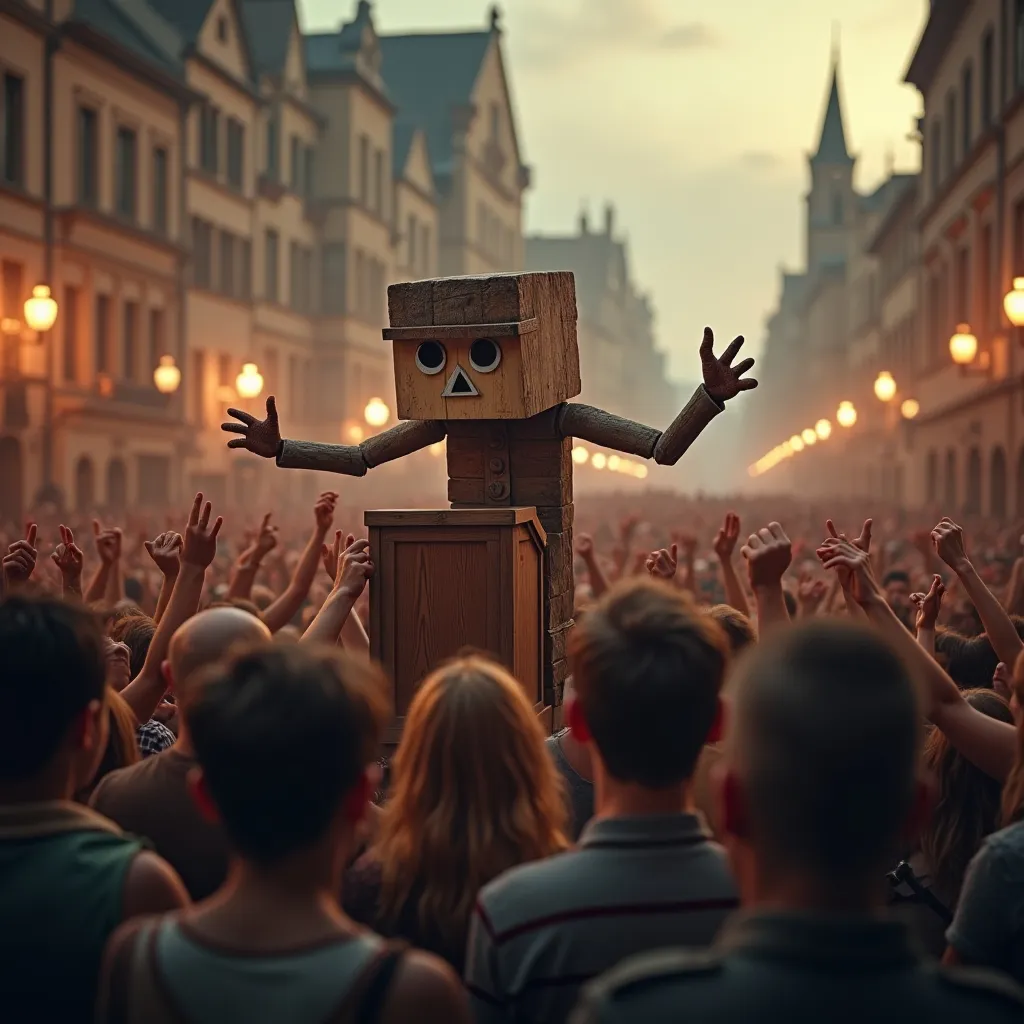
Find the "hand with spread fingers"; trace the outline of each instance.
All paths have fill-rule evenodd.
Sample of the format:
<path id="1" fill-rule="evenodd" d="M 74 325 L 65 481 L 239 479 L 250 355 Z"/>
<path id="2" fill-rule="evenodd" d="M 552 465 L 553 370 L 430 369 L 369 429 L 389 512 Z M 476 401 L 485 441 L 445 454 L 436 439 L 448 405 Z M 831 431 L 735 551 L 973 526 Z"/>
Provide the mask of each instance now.
<path id="1" fill-rule="evenodd" d="M 708 395 L 720 405 L 737 396 L 740 392 L 751 390 L 757 387 L 758 383 L 755 379 L 742 377 L 754 366 L 754 358 L 746 358 L 734 366 L 732 365 L 744 342 L 744 338 L 740 336 L 733 340 L 718 359 L 713 353 L 714 335 L 711 327 L 705 327 L 700 349 L 700 355 L 705 389 Z"/>
<path id="2" fill-rule="evenodd" d="M 756 591 L 761 588 L 777 587 L 781 585 L 781 581 L 792 561 L 792 545 L 781 525 L 777 522 L 773 522 L 749 537 L 741 552 L 747 561 L 751 588 Z"/>
<path id="3" fill-rule="evenodd" d="M 181 558 L 182 563 L 198 567 L 204 570 L 213 563 L 217 550 L 217 537 L 223 524 L 223 518 L 218 516 L 211 527 L 212 504 L 208 501 L 203 502 L 203 494 L 199 491 L 194 500 L 184 537 Z"/>
<path id="4" fill-rule="evenodd" d="M 269 396 L 266 403 L 267 417 L 263 420 L 259 420 L 248 412 L 234 408 L 227 409 L 228 414 L 239 422 L 225 422 L 220 426 L 224 432 L 243 435 L 227 442 L 228 448 L 241 448 L 264 458 L 277 458 L 282 444 L 275 396 Z"/>
<path id="5" fill-rule="evenodd" d="M 81 581 L 84 563 L 84 555 L 82 551 L 75 543 L 74 535 L 71 529 L 62 524 L 59 526 L 61 541 L 50 556 L 61 575 L 63 591 L 81 595 Z"/>

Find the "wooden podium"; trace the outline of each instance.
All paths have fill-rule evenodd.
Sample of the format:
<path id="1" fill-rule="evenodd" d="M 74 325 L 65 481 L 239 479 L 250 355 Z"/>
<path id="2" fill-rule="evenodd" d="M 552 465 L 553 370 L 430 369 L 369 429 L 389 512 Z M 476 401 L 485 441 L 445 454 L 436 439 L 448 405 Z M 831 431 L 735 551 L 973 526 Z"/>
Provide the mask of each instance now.
<path id="1" fill-rule="evenodd" d="M 552 709 L 545 704 L 543 663 L 544 555 L 546 536 L 533 507 L 506 507 L 451 510 L 379 510 L 364 513 L 376 570 L 370 582 L 370 622 L 371 654 L 384 668 L 393 687 L 394 722 L 385 737 L 386 746 L 398 744 L 404 719 L 415 690 L 429 672 L 464 648 L 473 648 L 492 656 L 517 677 L 549 730 Z"/>

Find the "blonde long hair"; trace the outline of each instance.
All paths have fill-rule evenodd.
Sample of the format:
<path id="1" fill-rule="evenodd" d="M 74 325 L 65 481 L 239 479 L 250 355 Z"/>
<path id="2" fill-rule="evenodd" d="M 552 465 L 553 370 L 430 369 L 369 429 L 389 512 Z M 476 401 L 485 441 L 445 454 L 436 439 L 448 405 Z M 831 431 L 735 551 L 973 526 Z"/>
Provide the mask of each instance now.
<path id="1" fill-rule="evenodd" d="M 569 845 L 564 833 L 567 814 L 561 780 L 545 747 L 543 730 L 519 683 L 503 668 L 481 657 L 473 656 L 453 660 L 427 677 L 411 703 L 393 766 L 392 792 L 384 810 L 374 851 L 383 871 L 380 907 L 385 917 L 395 920 L 412 897 L 420 928 L 434 933 L 454 951 L 464 948 L 469 921 L 480 888 L 509 868 L 563 850 Z"/>

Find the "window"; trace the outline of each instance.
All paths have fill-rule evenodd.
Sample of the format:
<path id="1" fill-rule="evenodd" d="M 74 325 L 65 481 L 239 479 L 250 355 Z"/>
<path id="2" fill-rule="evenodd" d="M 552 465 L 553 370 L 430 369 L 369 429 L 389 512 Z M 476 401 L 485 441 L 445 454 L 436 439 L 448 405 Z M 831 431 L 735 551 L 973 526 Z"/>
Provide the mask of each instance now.
<path id="1" fill-rule="evenodd" d="M 279 302 L 279 237 L 277 232 L 268 228 L 265 233 L 265 270 L 264 297 L 265 301 L 275 303 Z"/>
<path id="2" fill-rule="evenodd" d="M 408 266 L 410 270 L 416 269 L 416 262 L 417 252 L 416 248 L 417 242 L 417 219 L 414 215 L 410 214 L 408 218 L 407 236 L 408 246 Z"/>
<path id="3" fill-rule="evenodd" d="M 302 148 L 301 141 L 298 137 L 293 135 L 290 144 L 290 186 L 293 192 L 299 192 L 303 181 L 302 166 Z"/>
<path id="4" fill-rule="evenodd" d="M 956 126 L 957 122 L 957 105 L 955 92 L 950 89 L 946 99 L 946 143 L 945 172 L 947 176 L 951 176 L 957 164 L 956 154 L 957 138 Z"/>
<path id="5" fill-rule="evenodd" d="M 187 391 L 189 403 L 189 419 L 195 426 L 205 426 L 205 384 L 206 362 L 205 353 L 197 348 L 191 351 L 189 379 L 187 383 Z"/>
<path id="6" fill-rule="evenodd" d="M 216 175 L 218 171 L 219 163 L 218 155 L 219 147 L 220 115 L 216 108 L 207 103 L 202 106 L 200 112 L 200 166 L 205 172 Z"/>
<path id="7" fill-rule="evenodd" d="M 931 133 L 931 164 L 930 173 L 932 193 L 933 197 L 937 194 L 942 181 L 942 130 L 941 122 L 937 119 L 932 122 Z"/>
<path id="8" fill-rule="evenodd" d="M 198 288 L 210 289 L 212 282 L 212 226 L 195 216 L 192 220 L 193 270 L 193 284 Z"/>
<path id="9" fill-rule="evenodd" d="M 360 317 L 364 317 L 366 310 L 366 291 L 367 291 L 365 258 L 362 250 L 357 250 L 355 259 L 356 267 L 355 279 L 356 291 L 355 312 Z"/>
<path id="10" fill-rule="evenodd" d="M 1015 0 L 1015 8 L 1014 23 L 1015 27 L 1014 38 L 1014 67 L 1015 71 L 1014 80 L 1017 89 L 1024 87 L 1024 0 Z"/>
<path id="11" fill-rule="evenodd" d="M 976 307 L 978 312 L 975 317 L 978 329 L 986 339 L 989 334 L 993 294 L 993 285 L 991 272 L 993 248 L 993 227 L 991 222 L 982 226 L 977 254 L 977 283 L 978 287 Z"/>
<path id="12" fill-rule="evenodd" d="M 228 40 L 228 24 L 226 16 L 221 16 L 217 19 L 216 26 L 216 30 L 218 41 L 225 44 Z"/>
<path id="13" fill-rule="evenodd" d="M 985 34 L 982 41 L 981 58 L 981 122 L 983 128 L 987 128 L 992 124 L 994 115 L 994 36 L 993 29 L 988 29 Z"/>
<path id="14" fill-rule="evenodd" d="M 962 139 L 962 153 L 965 158 L 970 152 L 973 139 L 973 66 L 969 61 L 962 73 L 961 99 L 962 110 L 961 117 Z"/>
<path id="15" fill-rule="evenodd" d="M 289 296 L 291 308 L 297 311 L 301 311 L 305 308 L 302 302 L 302 283 L 301 250 L 299 244 L 293 241 L 289 248 Z"/>
<path id="16" fill-rule="evenodd" d="M 98 198 L 98 162 L 97 113 L 92 108 L 83 107 L 79 109 L 78 124 L 78 155 L 79 159 L 78 178 L 78 201 L 85 206 L 95 206 Z"/>
<path id="17" fill-rule="evenodd" d="M 382 150 L 374 150 L 374 161 L 373 184 L 374 191 L 373 200 L 373 209 L 379 215 L 383 215 L 384 189 L 383 160 L 384 155 Z"/>
<path id="18" fill-rule="evenodd" d="M 252 246 L 250 240 L 241 240 L 239 247 L 239 263 L 240 267 L 239 284 L 239 297 L 244 300 L 250 300 L 252 296 Z"/>
<path id="19" fill-rule="evenodd" d="M 66 286 L 64 290 L 63 304 L 61 311 L 61 319 L 63 326 L 62 373 L 64 381 L 68 383 L 74 383 L 77 379 L 77 343 L 78 321 L 78 288 L 71 286 Z"/>
<path id="20" fill-rule="evenodd" d="M 137 176 L 136 155 L 137 138 L 135 130 L 123 127 L 117 129 L 116 144 L 116 167 L 115 206 L 117 214 L 130 220 L 136 220 L 136 180 Z"/>
<path id="21" fill-rule="evenodd" d="M 245 131 L 244 124 L 233 118 L 228 118 L 227 123 L 227 178 L 229 186 L 242 191 L 244 179 L 244 153 Z"/>
<path id="22" fill-rule="evenodd" d="M 151 308 L 149 312 L 149 364 L 147 371 L 155 369 L 159 364 L 160 357 L 165 354 L 164 324 L 165 320 L 164 311 L 158 308 Z"/>
<path id="23" fill-rule="evenodd" d="M 368 206 L 369 200 L 369 157 L 370 147 L 369 138 L 365 135 L 361 135 L 359 141 L 359 198 L 364 206 Z"/>
<path id="24" fill-rule="evenodd" d="M 233 297 L 236 293 L 235 254 L 236 240 L 232 233 L 222 230 L 220 234 L 220 242 L 219 289 L 222 294 Z"/>
<path id="25" fill-rule="evenodd" d="M 153 180 L 152 184 L 153 208 L 152 226 L 155 231 L 162 235 L 167 234 L 168 222 L 168 151 L 162 147 L 156 147 L 153 151 Z"/>
<path id="26" fill-rule="evenodd" d="M 312 198 L 314 191 L 314 150 L 312 146 L 306 146 L 304 153 L 304 160 L 303 164 L 304 170 L 304 195 L 308 198 Z"/>
<path id="27" fill-rule="evenodd" d="M 954 288 L 955 292 L 954 300 L 957 322 L 970 323 L 970 251 L 965 245 L 957 251 L 956 255 Z"/>
<path id="28" fill-rule="evenodd" d="M 346 271 L 346 248 L 344 243 L 326 243 L 322 251 L 322 272 L 321 303 L 323 312 L 328 315 L 343 315 L 346 311 L 345 291 Z"/>
<path id="29" fill-rule="evenodd" d="M 135 380 L 137 373 L 137 332 L 138 310 L 137 302 L 126 300 L 123 311 L 123 336 L 122 340 L 123 360 L 123 377 L 127 380 Z"/>
<path id="30" fill-rule="evenodd" d="M 6 72 L 3 77 L 4 94 L 3 99 L 2 148 L 2 180 L 15 185 L 24 185 L 24 134 L 25 118 L 24 79 L 18 76 Z"/>
<path id="31" fill-rule="evenodd" d="M 276 119 L 272 116 L 267 122 L 266 145 L 266 174 L 270 180 L 276 182 L 279 178 L 279 139 Z"/>
<path id="32" fill-rule="evenodd" d="M 97 373 L 105 373 L 109 371 L 109 356 L 110 298 L 106 295 L 97 295 L 95 308 L 94 345 L 95 368 Z"/>

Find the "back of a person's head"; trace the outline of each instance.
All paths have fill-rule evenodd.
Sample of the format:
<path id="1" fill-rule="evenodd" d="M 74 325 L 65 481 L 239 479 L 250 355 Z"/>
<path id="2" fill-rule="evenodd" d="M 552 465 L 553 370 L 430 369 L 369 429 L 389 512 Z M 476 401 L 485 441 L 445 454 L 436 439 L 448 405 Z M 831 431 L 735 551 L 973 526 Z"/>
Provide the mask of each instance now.
<path id="1" fill-rule="evenodd" d="M 955 905 L 967 865 L 985 837 L 999 827 L 1002 784 L 976 767 L 952 745 L 941 730 L 932 728 L 925 742 L 923 763 L 935 780 L 937 790 L 934 810 L 921 835 L 921 846 L 934 887 L 948 905 Z M 1013 725 L 1013 718 L 1008 702 L 991 689 L 977 689 L 964 692 L 964 697 L 973 708 L 989 717 Z"/>
<path id="2" fill-rule="evenodd" d="M 56 600 L 12 597 L 0 602 L 0 781 L 18 782 L 32 778 L 50 762 L 74 721 L 90 703 L 104 698 L 106 663 L 103 637 L 98 619 L 80 606 Z"/>
<path id="3" fill-rule="evenodd" d="M 736 658 L 747 648 L 756 642 L 757 636 L 756 631 L 750 618 L 729 605 L 719 604 L 710 608 L 707 613 L 723 630 L 727 639 L 731 655 Z"/>
<path id="4" fill-rule="evenodd" d="M 120 693 L 108 686 L 106 692 L 108 728 L 107 742 L 98 765 L 91 779 L 86 782 L 76 797 L 82 803 L 88 802 L 88 797 L 102 779 L 109 773 L 136 763 L 142 759 L 138 743 L 137 730 L 138 723 L 132 710 Z"/>
<path id="5" fill-rule="evenodd" d="M 145 615 L 122 618 L 112 625 L 108 632 L 110 640 L 126 643 L 130 652 L 130 678 L 136 678 L 142 670 L 150 645 L 155 634 L 156 625 L 153 619 Z"/>
<path id="6" fill-rule="evenodd" d="M 617 780 L 659 789 L 689 779 L 718 714 L 720 691 L 729 655 L 724 631 L 708 616 L 699 611 L 687 594 L 651 580 L 634 580 L 616 585 L 597 602 L 570 636 L 569 661 L 579 708 L 607 772 Z"/>
<path id="7" fill-rule="evenodd" d="M 353 659 L 338 651 L 267 643 L 238 654 L 206 670 L 197 686 L 191 687 L 183 709 L 207 788 L 234 848 L 242 857 L 260 864 L 271 864 L 322 839 L 338 813 L 345 795 L 350 792 L 376 757 L 386 711 L 385 685 L 379 671 L 368 662 Z"/>
<path id="8" fill-rule="evenodd" d="M 392 764 L 392 791 L 383 812 L 378 847 L 384 873 L 384 902 L 388 911 L 397 913 L 416 880 L 424 881 L 419 915 L 453 942 L 462 938 L 478 889 L 503 871 L 526 861 L 542 858 L 564 847 L 565 804 L 559 778 L 544 744 L 544 733 L 521 685 L 503 667 L 478 654 L 464 654 L 429 674 L 415 695 L 406 716 L 401 743 Z"/>
<path id="9" fill-rule="evenodd" d="M 168 652 L 168 657 L 174 689 L 180 704 L 185 701 L 188 689 L 204 669 L 228 655 L 233 648 L 258 644 L 270 639 L 271 634 L 263 622 L 248 612 L 228 604 L 202 611 L 185 621 L 172 636 Z"/>
<path id="10" fill-rule="evenodd" d="M 833 620 L 819 620 L 768 636 L 736 668 L 735 712 L 729 738 L 729 760 L 742 780 L 746 838 L 762 861 L 776 870 L 804 871 L 811 877 L 841 882 L 887 868 L 914 804 L 921 734 L 921 710 L 916 687 L 899 657 L 874 631 Z"/>

